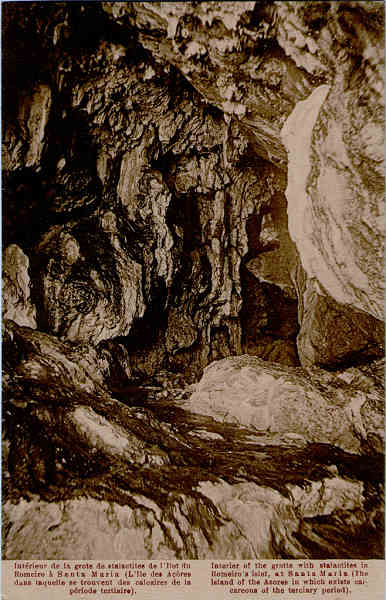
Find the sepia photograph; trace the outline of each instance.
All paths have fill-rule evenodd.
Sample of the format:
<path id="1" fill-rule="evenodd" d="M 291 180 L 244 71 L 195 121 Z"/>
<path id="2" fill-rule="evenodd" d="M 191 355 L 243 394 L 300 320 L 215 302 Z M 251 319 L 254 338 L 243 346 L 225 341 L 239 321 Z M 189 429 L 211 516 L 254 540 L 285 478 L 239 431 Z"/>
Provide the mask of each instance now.
<path id="1" fill-rule="evenodd" d="M 335 586 L 361 579 L 360 561 L 384 560 L 384 3 L 380 1 L 2 2 L 2 561 L 15 561 L 15 580 L 36 590 L 35 567 L 78 560 L 97 582 L 114 568 L 137 573 L 152 560 L 159 570 L 145 571 L 149 590 L 172 576 L 188 583 L 191 562 L 209 560 L 213 590 L 255 596 L 259 585 L 272 586 L 261 561 L 303 561 L 298 591 L 311 598 L 325 571 L 314 571 L 312 561 L 322 561 Z M 79 600 L 93 595 L 85 582 Z M 94 572 L 87 561 L 102 561 Z"/>

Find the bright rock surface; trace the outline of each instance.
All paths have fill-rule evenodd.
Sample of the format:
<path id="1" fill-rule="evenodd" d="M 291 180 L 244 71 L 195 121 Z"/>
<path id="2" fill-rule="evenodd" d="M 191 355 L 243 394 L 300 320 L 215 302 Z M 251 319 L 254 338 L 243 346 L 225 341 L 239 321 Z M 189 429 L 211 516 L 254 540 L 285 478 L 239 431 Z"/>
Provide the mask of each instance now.
<path id="1" fill-rule="evenodd" d="M 352 97 L 346 100 L 348 112 L 343 114 L 335 91 L 326 86 L 321 86 L 305 100 L 298 103 L 282 129 L 282 137 L 289 153 L 287 197 L 288 201 L 289 231 L 297 246 L 304 269 L 310 279 L 317 279 L 323 289 L 338 302 L 368 313 L 378 319 L 383 319 L 383 293 L 382 260 L 384 233 L 382 176 L 377 174 L 382 155 L 380 144 L 382 126 L 379 121 L 364 123 L 361 131 L 369 131 L 367 141 L 360 147 L 348 143 L 356 140 L 360 134 L 352 122 Z M 360 152 L 374 174 L 374 182 L 357 167 Z"/>
<path id="2" fill-rule="evenodd" d="M 3 272 L 2 303 L 2 313 L 3 319 L 13 319 L 18 325 L 36 328 L 36 308 L 32 303 L 30 298 L 31 286 L 29 270 L 29 259 L 19 246 L 12 244 L 5 249 L 2 266 Z"/>
<path id="3" fill-rule="evenodd" d="M 360 436 L 364 443 L 367 439 L 366 425 L 360 410 L 358 414 L 361 425 L 361 434 L 358 438 L 359 427 L 354 425 L 353 413 L 350 403 L 355 397 L 362 397 L 364 403 L 372 402 L 372 394 L 365 395 L 360 391 L 352 390 L 344 385 L 328 386 L 324 388 L 304 371 L 277 365 L 271 365 L 255 357 L 246 355 L 238 357 L 232 357 L 215 362 L 206 368 L 202 379 L 195 387 L 194 392 L 185 404 L 190 411 L 211 416 L 219 421 L 253 427 L 258 433 L 297 434 L 309 441 L 318 442 L 326 441 L 350 452 L 359 452 L 361 448 Z M 381 420 L 383 413 L 374 407 Z M 379 427 L 378 436 L 383 439 L 383 433 Z"/>

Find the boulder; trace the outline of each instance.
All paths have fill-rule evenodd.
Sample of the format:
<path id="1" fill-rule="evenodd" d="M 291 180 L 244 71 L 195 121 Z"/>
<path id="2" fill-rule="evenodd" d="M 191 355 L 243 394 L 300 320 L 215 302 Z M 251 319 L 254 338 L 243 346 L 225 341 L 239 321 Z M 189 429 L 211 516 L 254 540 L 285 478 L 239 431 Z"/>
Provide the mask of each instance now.
<path id="1" fill-rule="evenodd" d="M 184 406 L 194 412 L 211 416 L 218 421 L 238 424 L 251 427 L 261 434 L 272 433 L 280 436 L 293 435 L 309 442 L 329 443 L 353 453 L 361 452 L 373 436 L 379 441 L 384 439 L 382 424 L 381 393 L 374 391 L 366 394 L 362 390 L 346 384 L 340 379 L 332 377 L 327 385 L 318 380 L 317 371 L 308 371 L 265 362 L 255 356 L 243 355 L 214 362 L 205 369 L 203 377 Z M 365 423 L 370 423 L 365 417 L 364 406 L 374 415 L 373 423 L 368 430 Z"/>
<path id="2" fill-rule="evenodd" d="M 320 287 L 316 279 L 306 279 L 305 286 L 302 297 L 302 309 L 299 317 L 301 325 L 297 340 L 297 346 L 301 364 L 306 367 L 314 364 L 328 368 L 337 368 L 360 362 L 370 362 L 384 355 L 384 323 L 367 313 L 354 310 L 346 305 L 339 304 L 327 294 L 320 293 Z"/>

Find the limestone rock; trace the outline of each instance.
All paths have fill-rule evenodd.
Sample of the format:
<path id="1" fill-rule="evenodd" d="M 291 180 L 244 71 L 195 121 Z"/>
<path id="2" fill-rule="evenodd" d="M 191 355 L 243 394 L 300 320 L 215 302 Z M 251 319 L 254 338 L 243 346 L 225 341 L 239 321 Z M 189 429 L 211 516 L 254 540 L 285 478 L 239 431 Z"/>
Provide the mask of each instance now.
<path id="1" fill-rule="evenodd" d="M 292 486 L 290 499 L 286 498 L 276 491 L 249 482 L 230 485 L 223 480 L 216 483 L 202 482 L 196 491 L 219 512 L 213 519 L 213 510 L 198 498 L 193 502 L 183 495 L 165 511 L 153 501 L 138 494 L 131 495 L 131 506 L 85 498 L 67 500 L 61 503 L 46 502 L 33 498 L 29 501 L 22 500 L 17 504 L 8 501 L 4 507 L 4 520 L 7 527 L 6 544 L 4 550 L 4 559 L 72 559 L 75 548 L 78 559 L 85 560 L 109 558 L 130 559 L 134 554 L 136 559 L 173 558 L 185 557 L 196 558 L 198 548 L 200 559 L 252 558 L 258 556 L 262 558 L 304 557 L 304 549 L 295 536 L 299 529 L 300 515 L 307 518 L 330 515 L 336 510 L 360 510 L 362 501 L 360 484 L 333 478 L 309 485 L 312 492 Z"/>
<path id="2" fill-rule="evenodd" d="M 237 556 L 243 557 L 252 556 L 258 556 L 262 558 L 277 557 L 282 553 L 287 553 L 294 557 L 302 556 L 302 548 L 293 536 L 298 527 L 297 519 L 290 501 L 275 491 L 257 486 L 253 483 L 242 483 L 231 486 L 225 482 L 220 482 L 216 484 L 206 482 L 200 485 L 199 490 L 217 506 L 225 520 L 235 524 L 241 535 L 235 549 L 231 549 L 228 541 L 230 532 L 225 533 L 220 528 L 215 541 L 215 547 L 220 556 L 229 557 L 234 555 L 234 551 L 237 547 Z M 229 529 L 229 524 L 223 525 L 223 529 Z M 256 523 L 255 527 L 251 528 L 251 523 Z M 279 552 L 273 547 L 280 548 Z M 213 552 L 213 557 L 217 556 Z"/>
<path id="3" fill-rule="evenodd" d="M 298 258 L 296 247 L 288 232 L 287 203 L 283 194 L 277 194 L 273 199 L 271 204 L 262 216 L 261 225 L 258 242 L 258 246 L 255 250 L 257 256 L 246 263 L 246 267 L 261 281 L 279 287 L 288 298 L 296 299 L 296 292 L 294 278 L 294 270 L 296 269 Z"/>
<path id="4" fill-rule="evenodd" d="M 377 116 L 375 121 L 359 123 L 353 89 L 344 96 L 345 113 L 342 107 L 342 82 L 333 89 L 321 85 L 308 99 L 298 104 L 284 126 L 282 134 L 289 151 L 289 175 L 286 195 L 289 203 L 289 231 L 297 246 L 303 266 L 309 278 L 316 278 L 323 289 L 339 303 L 349 305 L 381 319 L 383 312 L 383 278 L 381 274 L 383 247 L 383 182 L 378 172 L 379 156 L 363 156 L 371 175 L 367 177 L 357 165 L 362 164 L 359 154 L 360 150 L 355 144 L 358 128 L 372 127 L 374 144 L 379 137 L 376 131 L 383 126 Z"/>
<path id="5" fill-rule="evenodd" d="M 384 324 L 369 314 L 354 311 L 348 307 L 337 303 L 327 294 L 320 295 L 320 287 L 315 279 L 306 279 L 306 285 L 302 298 L 303 308 L 301 318 L 301 325 L 297 340 L 297 344 L 300 360 L 303 366 L 309 366 L 313 364 L 329 367 L 350 364 L 350 362 L 371 360 L 384 355 Z"/>
<path id="6" fill-rule="evenodd" d="M 365 1 L 359 5 L 348 2 L 336 4 L 332 2 L 310 6 L 306 1 L 295 3 L 284 1 L 276 5 L 278 24 L 276 32 L 278 43 L 299 67 L 316 76 L 321 76 L 339 71 L 351 75 L 351 69 L 358 57 L 362 57 L 361 65 L 371 87 L 375 91 L 381 92 L 382 64 L 383 53 L 381 40 L 383 33 L 383 6 Z"/>
<path id="7" fill-rule="evenodd" d="M 261 557 L 349 556 L 355 536 L 374 542 L 373 555 L 379 555 L 377 493 L 383 472 L 383 461 L 374 450 L 374 440 L 381 426 L 381 400 L 377 385 L 364 373 L 350 373 L 351 386 L 331 374 L 317 377 L 317 372 L 271 366 L 253 357 L 226 360 L 227 373 L 215 363 L 210 369 L 221 371 L 222 381 L 213 382 L 212 395 L 220 394 L 230 372 L 235 381 L 233 387 L 240 405 L 241 391 L 237 387 L 237 375 L 260 369 L 260 383 L 271 377 L 280 393 L 281 386 L 289 396 L 291 384 L 302 408 L 301 392 L 312 396 L 314 421 L 303 427 L 304 435 L 294 434 L 294 428 L 285 426 L 279 431 L 260 431 L 253 427 L 212 420 L 203 404 L 186 402 L 171 385 L 138 389 L 126 387 L 111 394 L 106 388 L 102 360 L 96 373 L 98 358 L 47 335 L 9 322 L 5 349 L 3 453 L 4 555 L 7 559 L 72 558 L 75 546 L 78 556 L 89 559 L 106 556 L 129 559 L 134 547 L 137 557 L 214 558 Z M 337 429 L 328 419 L 344 419 L 351 422 L 359 439 L 366 437 L 368 455 L 348 454 L 338 448 Z M 320 531 L 318 518 L 322 516 L 330 531 Z M 286 426 L 291 415 L 275 419 Z M 353 439 L 345 431 L 344 448 Z M 353 380 L 355 391 L 346 407 Z M 321 413 L 326 423 L 315 421 Z M 244 376 L 244 388 L 252 378 Z M 299 412 L 293 411 L 293 419 L 299 420 Z M 324 443 L 309 443 L 310 438 Z"/>
<path id="8" fill-rule="evenodd" d="M 287 197 L 290 235 L 295 242 L 308 280 L 304 297 L 299 296 L 300 306 L 305 305 L 305 313 L 300 312 L 301 329 L 298 341 L 299 354 L 303 365 L 312 362 L 332 366 L 341 360 L 349 360 L 361 353 L 375 355 L 382 352 L 383 289 L 382 260 L 384 240 L 384 186 L 382 176 L 383 151 L 380 145 L 384 127 L 381 91 L 383 87 L 379 56 L 381 46 L 377 31 L 380 27 L 380 6 L 367 3 L 354 6 L 331 4 L 315 5 L 310 12 L 304 3 L 282 3 L 278 4 L 279 24 L 277 36 L 279 43 L 298 65 L 315 74 L 327 73 L 334 64 L 333 74 L 327 86 L 321 86 L 305 100 L 297 104 L 282 130 L 282 137 L 289 153 Z M 345 43 L 349 22 L 353 38 L 351 44 Z M 364 21 L 372 25 L 358 33 Z M 367 312 L 373 319 L 354 311 Z"/>
<path id="9" fill-rule="evenodd" d="M 197 332 L 189 316 L 182 314 L 174 309 L 170 309 L 168 317 L 168 326 L 166 332 L 166 349 L 170 352 L 176 351 L 182 348 L 191 346 L 197 338 Z"/>
<path id="10" fill-rule="evenodd" d="M 247 222 L 248 252 L 242 266 L 243 305 L 240 312 L 243 335 L 243 351 L 267 360 L 296 367 L 299 363 L 296 345 L 296 339 L 298 332 L 297 303 L 297 286 L 296 273 L 299 259 L 296 248 L 288 233 L 286 200 L 282 193 L 277 193 L 272 199 L 271 203 L 262 210 L 259 216 L 252 215 Z"/>
<path id="11" fill-rule="evenodd" d="M 103 364 L 103 357 L 99 358 L 94 348 L 82 346 L 75 348 L 69 344 L 61 342 L 56 338 L 47 334 L 25 327 L 20 327 L 14 321 L 4 321 L 4 350 L 6 354 L 3 366 L 8 377 L 15 372 L 19 377 L 38 382 L 49 382 L 55 381 L 65 386 L 70 382 L 76 389 L 89 392 L 97 392 L 104 384 L 104 378 L 108 365 Z"/>
<path id="12" fill-rule="evenodd" d="M 262 283 L 251 273 L 252 267 L 248 266 L 244 273 L 243 281 L 244 287 L 244 301 L 240 314 L 243 332 L 243 350 L 246 354 L 257 356 L 265 360 L 293 366 L 299 366 L 296 344 L 296 337 L 298 333 L 297 312 L 297 302 L 282 291 L 281 287 Z"/>
<path id="13" fill-rule="evenodd" d="M 105 232 L 95 223 L 94 231 L 85 232 L 79 227 L 72 228 L 56 227 L 47 232 L 35 251 L 38 255 L 41 266 L 37 279 L 41 291 L 42 311 L 40 315 L 40 322 L 43 328 L 65 339 L 78 342 L 90 341 L 96 344 L 104 339 L 129 333 L 133 319 L 143 315 L 145 308 L 142 290 L 142 269 L 140 264 L 130 258 L 122 247 L 118 236 L 112 232 Z"/>
<path id="14" fill-rule="evenodd" d="M 318 279 L 320 294 L 381 319 L 381 183 L 380 42 L 380 6 L 346 4 L 260 3 L 158 5 L 140 2 L 126 5 L 52 5 L 44 14 L 34 7 L 25 19 L 22 8 L 9 8 L 5 20 L 4 39 L 24 39 L 25 53 L 16 44 L 6 65 L 10 96 L 5 121 L 5 191 L 7 207 L 5 234 L 8 244 L 19 244 L 29 256 L 39 328 L 77 343 L 99 343 L 125 336 L 134 374 L 146 377 L 163 368 L 189 371 L 192 381 L 211 360 L 247 351 L 269 360 L 298 365 L 293 303 L 297 289 L 299 309 L 305 303 L 294 273 L 299 257 L 309 277 Z M 369 344 L 372 359 L 373 341 L 354 325 L 358 312 L 344 314 L 352 332 L 344 355 L 354 362 Z M 321 357 L 311 351 L 306 332 L 319 320 L 317 305 L 309 304 L 306 324 L 299 315 L 302 337 L 297 346 L 319 364 Z M 294 123 L 290 154 L 287 230 L 283 192 L 286 184 L 287 154 L 280 135 L 290 114 Z M 321 89 L 330 92 L 321 111 L 319 102 L 306 128 L 306 112 Z M 329 333 L 322 359 L 327 366 L 337 366 Z M 176 333 L 177 313 L 186 325 L 184 337 Z M 258 277 L 259 287 L 244 273 L 247 267 Z M 356 86 L 356 60 L 364 80 Z M 328 181 L 340 179 L 331 195 Z M 103 35 L 93 36 L 93 24 Z M 313 181 L 305 190 L 308 173 Z M 23 63 L 23 72 L 11 66 Z M 290 300 L 287 305 L 277 286 Z"/>
<path id="15" fill-rule="evenodd" d="M 12 239 L 27 239 L 31 254 L 37 303 L 39 328 L 75 343 L 98 343 L 125 336 L 130 349 L 132 366 L 136 375 L 149 376 L 164 366 L 198 375 L 209 360 L 241 351 L 241 329 L 238 315 L 242 304 L 240 266 L 244 256 L 249 252 L 246 223 L 250 215 L 258 215 L 263 207 L 269 207 L 275 194 L 284 187 L 284 175 L 264 160 L 246 170 L 237 166 L 243 155 L 250 152 L 250 141 L 235 121 L 226 123 L 222 114 L 209 106 L 176 70 L 158 62 L 138 48 L 135 61 L 126 62 L 127 49 L 114 50 L 112 42 L 98 41 L 95 47 L 84 49 L 67 63 L 61 43 L 50 58 L 58 63 L 58 78 L 51 82 L 57 98 L 63 98 L 63 111 L 53 113 L 58 133 L 52 136 L 52 164 L 45 163 L 41 177 L 26 185 L 25 161 L 7 181 L 9 212 L 7 235 Z M 67 23 L 79 18 L 87 29 L 88 10 L 68 12 Z M 175 341 L 179 335 L 176 316 L 190 322 L 183 340 Z M 39 16 L 31 13 L 29 36 L 35 36 L 32 26 Z M 51 46 L 49 38 L 33 42 Z M 8 129 L 15 124 L 10 114 Z"/>
<path id="16" fill-rule="evenodd" d="M 383 558 L 384 400 L 382 355 L 383 255 L 383 5 L 379 2 L 279 2 L 80 3 L 5 3 L 3 12 L 4 74 L 7 101 L 4 107 L 4 299 L 3 450 L 4 558 L 135 558 Z"/>
<path id="17" fill-rule="evenodd" d="M 36 84 L 34 89 L 24 97 L 23 101 L 20 106 L 17 122 L 17 126 L 22 135 L 20 140 L 14 130 L 8 128 L 4 142 L 4 165 L 7 170 L 14 170 L 23 165 L 36 169 L 40 168 L 40 163 L 46 140 L 46 130 L 49 119 L 52 100 L 52 93 L 50 87 L 44 84 Z"/>
<path id="18" fill-rule="evenodd" d="M 234 2 L 231 7 L 203 2 L 196 6 L 191 4 L 177 5 L 149 5 L 142 2 L 122 7 L 122 14 L 117 17 L 109 3 L 104 3 L 104 9 L 119 23 L 129 20 L 138 30 L 141 44 L 161 61 L 166 61 L 178 67 L 198 91 L 210 102 L 222 110 L 228 117 L 238 119 L 251 134 L 252 143 L 259 149 L 259 154 L 281 166 L 285 164 L 286 155 L 280 139 L 280 129 L 285 117 L 291 110 L 294 102 L 305 97 L 311 88 L 311 81 L 303 70 L 297 69 L 293 61 L 287 59 L 281 49 L 274 47 L 275 23 L 275 11 L 268 7 L 259 7 L 256 3 Z M 162 31 L 162 42 L 153 34 Z M 255 57 L 250 53 L 254 47 Z"/>
<path id="19" fill-rule="evenodd" d="M 76 499 L 60 504 L 42 502 L 35 499 L 29 502 L 22 502 L 17 505 L 8 504 L 5 508 L 5 518 L 10 527 L 5 555 L 14 559 L 19 559 L 28 556 L 29 559 L 72 559 L 75 553 L 79 560 L 126 558 L 144 559 L 153 558 L 169 558 L 174 556 L 171 550 L 165 546 L 161 529 L 154 519 L 152 510 L 144 510 L 139 507 L 135 510 L 127 506 L 121 506 L 90 499 Z"/>
<path id="20" fill-rule="evenodd" d="M 164 464 L 169 462 L 167 456 L 162 456 L 162 453 L 152 455 L 146 448 L 146 443 L 134 435 L 127 432 L 120 425 L 112 423 L 89 407 L 82 406 L 78 406 L 66 417 L 71 426 L 75 427 L 81 439 L 84 439 L 89 446 L 94 447 L 96 451 L 102 451 L 113 456 L 120 456 L 126 461 L 142 464 L 146 463 L 153 464 Z"/>
<path id="21" fill-rule="evenodd" d="M 19 246 L 12 244 L 6 248 L 3 259 L 3 275 L 2 298 L 2 313 L 3 319 L 12 319 L 19 325 L 36 328 L 36 309 L 30 298 L 31 288 L 29 269 L 29 260 L 27 255 L 23 252 Z"/>
<path id="22" fill-rule="evenodd" d="M 288 486 L 295 507 L 296 513 L 308 518 L 318 516 L 327 515 L 339 510 L 344 510 L 363 509 L 363 487 L 362 483 L 346 481 L 336 477 L 329 479 L 325 479 L 319 482 L 312 482 L 303 489 L 296 486 Z"/>
<path id="23" fill-rule="evenodd" d="M 238 357 L 233 357 L 212 363 L 205 369 L 203 378 L 197 385 L 193 394 L 185 404 L 191 411 L 212 416 L 219 421 L 251 426 L 257 431 L 284 434 L 290 433 L 304 436 L 307 440 L 315 442 L 327 441 L 350 452 L 357 453 L 367 445 L 368 432 L 362 415 L 351 408 L 356 401 L 365 402 L 370 400 L 370 395 L 366 397 L 364 392 L 340 385 L 336 379 L 334 385 L 322 386 L 309 377 L 305 371 L 267 363 L 255 357 L 245 355 Z M 382 411 L 376 408 L 374 412 L 382 422 Z M 382 436 L 380 427 L 376 433 Z"/>

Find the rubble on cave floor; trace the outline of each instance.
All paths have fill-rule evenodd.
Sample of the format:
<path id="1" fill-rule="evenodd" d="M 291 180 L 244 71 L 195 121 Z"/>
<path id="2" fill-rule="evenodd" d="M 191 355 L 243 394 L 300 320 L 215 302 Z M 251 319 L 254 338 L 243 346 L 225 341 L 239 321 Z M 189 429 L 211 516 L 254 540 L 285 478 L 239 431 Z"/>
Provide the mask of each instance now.
<path id="1" fill-rule="evenodd" d="M 180 377 L 163 371 L 156 382 L 110 391 L 100 383 L 84 389 L 68 376 L 80 358 L 73 349 L 71 358 L 64 343 L 54 358 L 59 374 L 64 364 L 68 372 L 59 377 L 43 367 L 47 355 L 42 351 L 52 343 L 49 336 L 13 325 L 6 347 L 8 356 L 3 407 L 3 446 L 4 558 L 46 558 L 71 558 L 74 545 L 81 558 L 127 557 L 134 538 L 139 557 L 211 558 L 259 557 L 379 557 L 382 552 L 381 496 L 384 460 L 369 442 L 378 435 L 381 416 L 375 390 L 366 392 L 371 406 L 355 417 L 363 419 L 362 444 L 349 437 L 350 424 L 346 424 L 345 445 L 332 438 L 331 423 L 320 419 L 317 432 L 304 424 L 311 416 L 303 412 L 303 435 L 287 418 L 285 405 L 275 409 L 279 428 L 261 420 L 261 406 L 250 404 L 251 420 L 241 422 L 234 413 L 232 396 L 240 407 L 250 396 L 250 377 L 289 378 L 284 394 L 315 395 L 319 409 L 342 411 L 341 416 L 332 413 L 335 421 L 340 421 L 355 392 L 365 394 L 363 381 L 358 381 L 356 390 L 331 375 L 329 382 L 318 382 L 313 373 L 268 363 L 252 357 L 233 357 L 211 364 L 199 383 L 182 388 Z M 222 413 L 209 413 L 196 395 L 209 393 L 222 396 Z M 280 387 L 270 387 L 271 406 L 283 392 Z M 23 359 L 23 350 L 29 353 L 29 365 Z M 265 393 L 263 386 L 255 385 L 255 390 Z M 208 378 L 218 377 L 208 388 Z M 39 540 L 45 538 L 44 551 Z M 12 352 L 16 344 L 19 354 Z"/>

